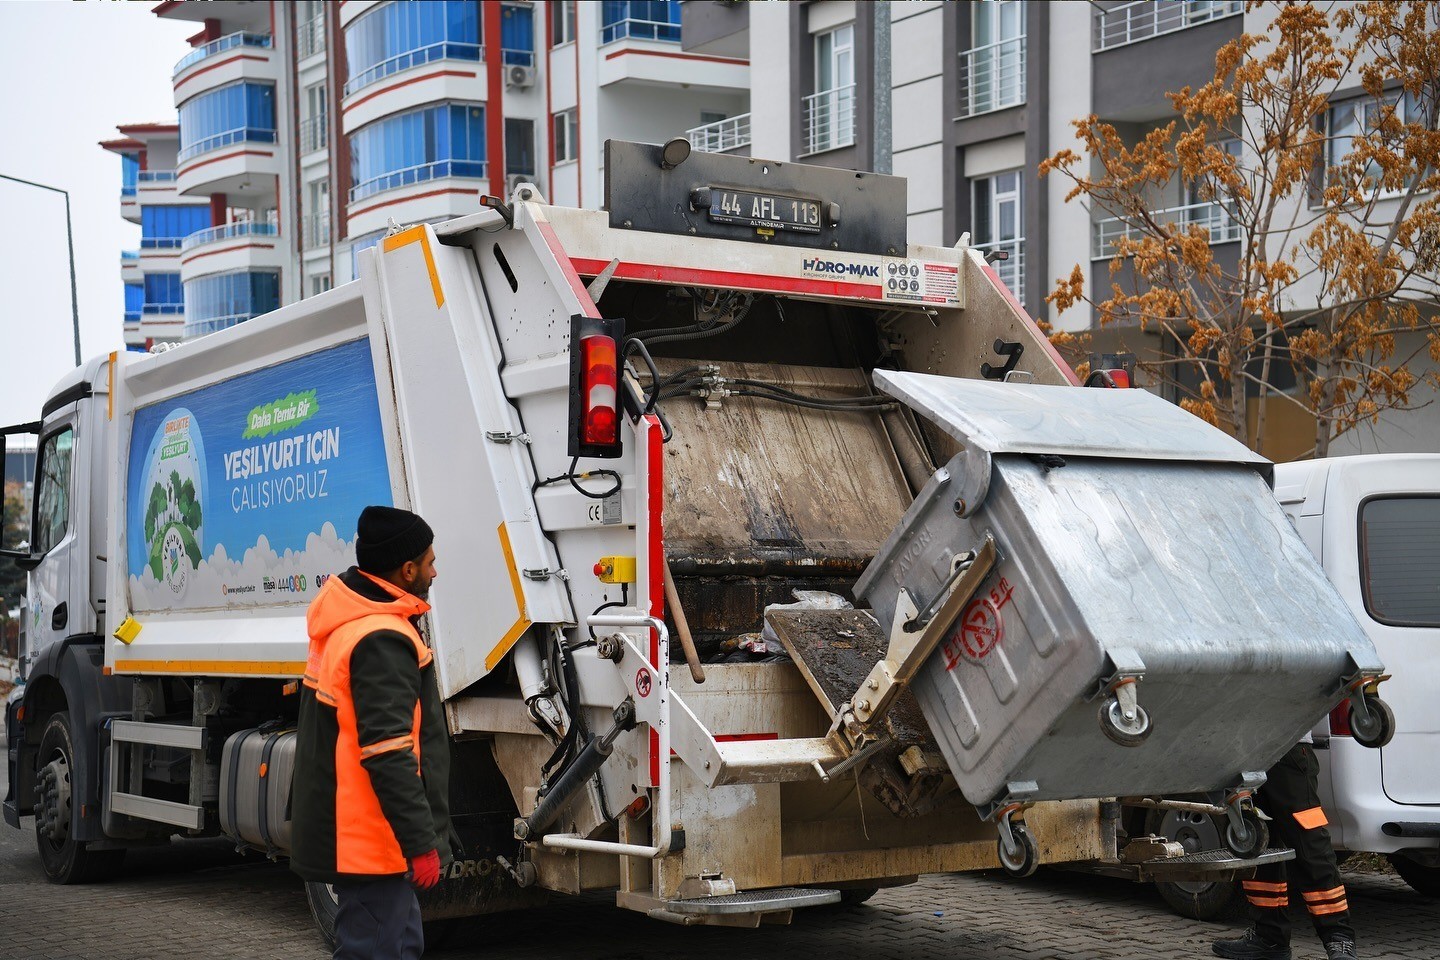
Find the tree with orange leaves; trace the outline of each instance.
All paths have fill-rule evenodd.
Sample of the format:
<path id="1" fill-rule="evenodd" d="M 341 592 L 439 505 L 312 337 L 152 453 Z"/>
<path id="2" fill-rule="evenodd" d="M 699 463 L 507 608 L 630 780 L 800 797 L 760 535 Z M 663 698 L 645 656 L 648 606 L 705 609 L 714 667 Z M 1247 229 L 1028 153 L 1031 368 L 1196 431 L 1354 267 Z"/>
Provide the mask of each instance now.
<path id="1" fill-rule="evenodd" d="M 1042 164 L 1041 175 L 1063 175 L 1074 183 L 1066 201 L 1080 200 L 1118 220 L 1123 232 L 1110 243 L 1109 293 L 1087 288 L 1078 264 L 1047 299 L 1061 311 L 1088 303 L 1103 326 L 1123 319 L 1165 334 L 1175 354 L 1141 363 L 1153 376 L 1176 386 L 1183 407 L 1258 450 L 1264 439 L 1267 399 L 1296 403 L 1316 420 L 1313 456 L 1325 456 L 1333 438 L 1392 411 L 1423 406 L 1417 385 L 1440 386 L 1434 372 L 1411 372 L 1424 353 L 1440 364 L 1437 294 L 1440 283 L 1440 5 L 1423 2 L 1363 2 L 1328 12 L 1310 3 L 1250 4 L 1249 11 L 1274 11 L 1268 31 L 1243 35 L 1220 49 L 1211 82 L 1169 94 L 1177 118 L 1128 145 L 1114 126 L 1092 115 L 1074 122 L 1082 150 L 1063 149 Z M 1160 195 L 1177 186 L 1204 206 L 1205 217 L 1155 213 Z M 1236 264 L 1218 262 L 1211 242 L 1239 240 Z M 1254 428 L 1247 421 L 1246 393 L 1260 397 Z M 1297 388 L 1286 393 L 1275 386 L 1288 367 Z M 1116 282 L 1129 262 L 1129 290 Z"/>

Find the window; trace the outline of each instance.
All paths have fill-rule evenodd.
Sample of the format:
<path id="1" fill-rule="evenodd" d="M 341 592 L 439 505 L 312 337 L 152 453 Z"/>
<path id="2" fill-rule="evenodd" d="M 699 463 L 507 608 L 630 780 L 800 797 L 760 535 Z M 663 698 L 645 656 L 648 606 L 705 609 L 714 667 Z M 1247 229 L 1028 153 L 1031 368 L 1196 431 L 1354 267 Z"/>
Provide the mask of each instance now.
<path id="1" fill-rule="evenodd" d="M 961 107 L 966 116 L 1022 104 L 1025 100 L 1025 0 L 982 0 L 971 5 L 972 48 L 962 54 L 961 80 L 963 85 Z"/>
<path id="2" fill-rule="evenodd" d="M 188 339 L 210 333 L 279 308 L 279 274 L 275 272 L 258 272 L 238 271 L 200 277 L 187 283 L 185 291 L 187 306 L 184 336 Z"/>
<path id="3" fill-rule="evenodd" d="M 45 555 L 64 538 L 68 530 L 72 458 L 74 442 L 73 430 L 68 426 L 44 439 L 41 449 L 39 464 L 39 485 L 35 499 L 34 531 L 31 546 L 32 555 Z"/>
<path id="4" fill-rule="evenodd" d="M 318 295 L 332 289 L 332 279 L 330 274 L 322 274 L 311 277 L 311 295 Z"/>
<path id="5" fill-rule="evenodd" d="M 145 299 L 144 285 L 140 283 L 124 283 L 124 290 L 125 303 L 124 312 L 124 322 L 128 323 L 139 322 Z"/>
<path id="6" fill-rule="evenodd" d="M 122 154 L 122 185 L 121 192 L 122 196 L 135 196 L 136 192 L 139 169 L 139 161 L 137 157 L 127 154 Z"/>
<path id="7" fill-rule="evenodd" d="M 553 0 L 550 4 L 552 40 L 552 46 L 557 46 L 574 41 L 575 37 L 575 0 Z"/>
<path id="8" fill-rule="evenodd" d="M 505 118 L 505 138 L 506 170 L 507 174 L 518 174 L 533 178 L 536 174 L 535 151 L 535 125 L 533 120 L 516 118 Z"/>
<path id="9" fill-rule="evenodd" d="M 1338 176 L 1338 169 L 1353 151 L 1355 137 L 1375 134 L 1388 111 L 1394 110 L 1401 122 L 1412 121 L 1419 118 L 1421 111 L 1409 96 L 1398 90 L 1389 93 L 1378 99 L 1368 95 L 1344 100 L 1331 105 L 1321 122 L 1327 137 L 1324 153 L 1325 176 L 1316 179 L 1321 182 Z M 1365 192 L 1374 191 L 1383 173 L 1379 165 L 1372 162 L 1367 164 L 1362 174 L 1366 181 L 1358 186 Z"/>
<path id="10" fill-rule="evenodd" d="M 469 0 L 434 0 L 430 2 L 393 2 L 380 5 L 363 14 L 344 29 L 348 71 L 343 93 L 347 95 L 396 72 L 443 58 L 477 61 L 481 59 L 481 37 L 480 4 Z"/>
<path id="11" fill-rule="evenodd" d="M 352 200 L 393 188 L 447 176 L 483 178 L 486 174 L 485 107 L 478 104 L 442 104 L 384 118 L 364 127 L 351 137 Z"/>
<path id="12" fill-rule="evenodd" d="M 625 38 L 679 42 L 681 38 L 681 12 L 679 0 L 602 0 L 602 44 Z"/>
<path id="13" fill-rule="evenodd" d="M 1362 504 L 1360 515 L 1360 564 L 1366 610 L 1375 621 L 1398 626 L 1440 626 L 1440 497 L 1388 497 L 1372 499 Z"/>
<path id="14" fill-rule="evenodd" d="M 556 164 L 576 160 L 578 156 L 576 113 L 574 109 L 556 112 L 553 117 L 553 135 L 554 157 Z"/>
<path id="15" fill-rule="evenodd" d="M 328 105 L 325 82 L 311 85 L 305 89 L 302 99 L 303 116 L 300 126 L 301 154 L 306 154 L 322 149 L 328 145 Z"/>
<path id="16" fill-rule="evenodd" d="M 306 186 L 307 201 L 304 219 L 304 249 L 314 249 L 328 244 L 330 237 L 330 183 L 328 178 L 310 182 Z"/>
<path id="17" fill-rule="evenodd" d="M 326 39 L 324 27 L 324 4 L 319 0 L 299 0 L 296 18 L 298 26 L 298 56 L 302 59 L 324 51 L 326 46 Z"/>
<path id="18" fill-rule="evenodd" d="M 994 262 L 994 266 L 1002 281 L 1018 296 L 1023 296 L 1024 273 L 1023 264 L 1023 217 L 1020 170 L 972 179 L 972 246 L 986 252 L 1003 251 L 1009 259 Z"/>
<path id="19" fill-rule="evenodd" d="M 502 6 L 501 25 L 501 43 L 503 63 L 507 65 L 534 66 L 534 35 L 533 12 L 531 7 L 506 4 Z"/>
<path id="20" fill-rule="evenodd" d="M 169 248 L 179 248 L 185 237 L 212 226 L 209 205 L 147 205 L 141 207 L 142 249 Z"/>
<path id="21" fill-rule="evenodd" d="M 184 309 L 183 289 L 179 272 L 175 273 L 149 273 L 144 276 L 144 299 L 142 310 L 144 314 L 158 315 L 183 313 Z"/>
<path id="22" fill-rule="evenodd" d="M 854 25 L 847 24 L 833 30 L 815 35 L 815 59 L 814 94 L 806 99 L 804 114 L 808 154 L 853 145 L 855 132 L 855 98 Z"/>
<path id="23" fill-rule="evenodd" d="M 179 109 L 180 141 L 181 148 L 176 162 L 183 162 L 201 153 L 236 142 L 246 141 L 275 142 L 274 88 L 272 84 L 238 82 L 203 93 L 184 104 Z"/>

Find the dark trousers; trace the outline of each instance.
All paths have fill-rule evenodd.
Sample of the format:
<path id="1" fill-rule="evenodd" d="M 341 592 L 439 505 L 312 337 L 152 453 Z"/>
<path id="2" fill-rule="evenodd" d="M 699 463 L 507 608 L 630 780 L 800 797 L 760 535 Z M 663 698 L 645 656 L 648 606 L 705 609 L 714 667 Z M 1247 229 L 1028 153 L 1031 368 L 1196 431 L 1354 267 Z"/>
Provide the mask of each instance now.
<path id="1" fill-rule="evenodd" d="M 339 903 L 335 924 L 336 944 L 332 960 L 419 960 L 424 949 L 420 910 L 414 889 L 403 876 L 358 882 L 333 884 Z"/>
<path id="2" fill-rule="evenodd" d="M 1292 893 L 1298 893 L 1322 942 L 1328 942 L 1337 935 L 1355 939 L 1349 920 L 1348 904 L 1317 790 L 1318 765 L 1311 744 L 1298 743 L 1267 774 L 1267 781 L 1256 794 L 1257 805 L 1272 818 L 1270 824 L 1272 843 L 1295 849 L 1295 860 L 1257 867 L 1255 878 L 1242 883 L 1258 933 L 1271 944 L 1289 944 L 1291 935 L 1290 904 Z"/>

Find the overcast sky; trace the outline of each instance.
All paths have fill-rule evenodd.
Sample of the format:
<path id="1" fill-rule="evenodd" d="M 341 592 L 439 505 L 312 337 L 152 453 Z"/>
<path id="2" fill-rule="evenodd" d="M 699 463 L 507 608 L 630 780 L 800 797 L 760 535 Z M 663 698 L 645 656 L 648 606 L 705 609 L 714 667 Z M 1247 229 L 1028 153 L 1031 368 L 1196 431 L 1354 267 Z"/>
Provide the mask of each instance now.
<path id="1" fill-rule="evenodd" d="M 122 347 L 123 290 L 119 272 L 121 250 L 139 247 L 139 228 L 119 217 L 121 159 L 96 145 L 102 140 L 118 138 L 117 123 L 175 122 L 171 69 L 188 48 L 184 39 L 196 31 L 196 24 L 164 21 L 152 15 L 153 2 L 45 0 L 0 0 L 0 173 L 69 190 L 74 233 L 82 357 Z M 0 425 L 37 418 L 47 391 L 75 362 L 63 195 L 0 179 L 0 417 Z"/>

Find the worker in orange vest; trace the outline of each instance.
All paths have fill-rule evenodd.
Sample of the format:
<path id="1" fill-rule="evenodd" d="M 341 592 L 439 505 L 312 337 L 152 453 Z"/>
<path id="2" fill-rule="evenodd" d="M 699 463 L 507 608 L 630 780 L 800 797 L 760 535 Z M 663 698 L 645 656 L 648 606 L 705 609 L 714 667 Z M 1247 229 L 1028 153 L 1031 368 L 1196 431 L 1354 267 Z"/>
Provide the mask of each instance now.
<path id="1" fill-rule="evenodd" d="M 449 748 L 431 651 L 416 628 L 436 573 L 432 528 L 415 513 L 384 506 L 367 506 L 359 516 L 356 544 L 357 565 L 326 582 L 308 610 L 309 656 L 301 690 L 293 806 L 292 869 L 308 881 L 332 884 L 339 902 L 335 922 L 335 960 L 418 960 L 424 948 L 417 889 L 434 887 L 451 858 L 448 798 Z"/>

